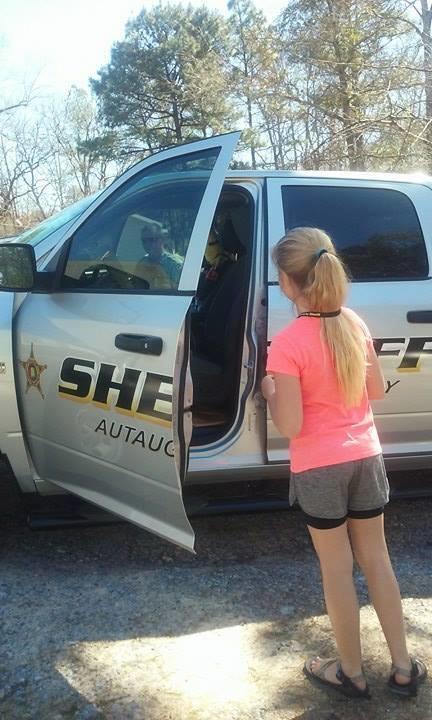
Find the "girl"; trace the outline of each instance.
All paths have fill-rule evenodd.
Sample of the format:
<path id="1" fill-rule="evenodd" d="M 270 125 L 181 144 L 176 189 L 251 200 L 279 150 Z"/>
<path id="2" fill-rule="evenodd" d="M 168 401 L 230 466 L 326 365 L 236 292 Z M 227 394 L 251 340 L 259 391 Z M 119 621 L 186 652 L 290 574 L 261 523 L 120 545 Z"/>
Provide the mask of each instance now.
<path id="1" fill-rule="evenodd" d="M 368 328 L 354 312 L 342 306 L 346 296 L 348 280 L 343 266 L 327 233 L 315 228 L 297 228 L 288 232 L 273 249 L 273 260 L 278 268 L 280 289 L 296 306 L 299 317 L 272 339 L 262 391 L 275 424 L 281 434 L 289 439 L 291 464 L 290 503 L 298 500 L 320 562 L 326 606 L 334 633 L 339 657 L 325 660 L 315 656 L 306 661 L 303 671 L 308 679 L 354 698 L 370 698 L 370 693 L 362 669 L 358 602 L 353 579 L 353 555 L 364 573 L 372 600 L 389 648 L 392 662 L 388 685 L 392 692 L 401 696 L 415 696 L 418 684 L 426 678 L 427 670 L 424 662 L 409 656 L 407 651 L 400 592 L 391 564 L 384 535 L 383 510 L 388 501 L 389 487 L 369 400 L 384 398 L 385 384 Z"/>

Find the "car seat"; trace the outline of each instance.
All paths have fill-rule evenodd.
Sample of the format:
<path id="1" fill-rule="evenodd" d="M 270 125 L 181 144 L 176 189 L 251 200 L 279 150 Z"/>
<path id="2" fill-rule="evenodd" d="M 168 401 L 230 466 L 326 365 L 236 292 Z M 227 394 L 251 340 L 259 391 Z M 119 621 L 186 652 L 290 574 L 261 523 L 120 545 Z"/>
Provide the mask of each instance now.
<path id="1" fill-rule="evenodd" d="M 237 258 L 235 262 L 229 264 L 211 296 L 207 298 L 205 314 L 202 325 L 199 349 L 191 354 L 191 368 L 194 384 L 194 407 L 231 408 L 236 396 L 236 361 L 239 350 L 239 339 L 248 287 L 246 275 L 247 271 L 247 252 L 240 240 L 231 218 L 228 218 L 221 234 L 221 243 L 226 251 Z"/>
<path id="2" fill-rule="evenodd" d="M 205 264 L 202 269 L 195 298 L 192 308 L 192 334 L 194 350 L 206 354 L 208 342 L 207 333 L 207 316 L 219 291 L 220 286 L 227 271 L 237 261 L 236 252 L 228 251 L 227 246 L 230 250 L 238 248 L 238 241 L 231 240 L 235 231 L 230 217 L 223 226 L 223 231 L 218 233 L 211 231 L 205 253 Z"/>

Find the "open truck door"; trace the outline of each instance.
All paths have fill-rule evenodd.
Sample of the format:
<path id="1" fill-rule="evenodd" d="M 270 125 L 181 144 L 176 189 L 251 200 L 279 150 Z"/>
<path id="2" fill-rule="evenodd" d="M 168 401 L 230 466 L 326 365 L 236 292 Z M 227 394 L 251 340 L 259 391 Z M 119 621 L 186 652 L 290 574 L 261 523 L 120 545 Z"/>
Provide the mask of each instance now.
<path id="1" fill-rule="evenodd" d="M 191 424 L 192 387 L 188 370 L 188 311 L 197 286 L 203 255 L 222 185 L 240 133 L 232 133 L 163 151 L 133 167 L 111 185 L 73 225 L 59 255 L 48 260 L 46 271 L 56 271 L 52 287 L 28 294 L 15 316 L 15 371 L 21 420 L 31 457 L 39 477 L 77 495 L 187 549 L 193 550 L 194 534 L 186 515 L 182 498 L 182 480 L 186 471 Z"/>

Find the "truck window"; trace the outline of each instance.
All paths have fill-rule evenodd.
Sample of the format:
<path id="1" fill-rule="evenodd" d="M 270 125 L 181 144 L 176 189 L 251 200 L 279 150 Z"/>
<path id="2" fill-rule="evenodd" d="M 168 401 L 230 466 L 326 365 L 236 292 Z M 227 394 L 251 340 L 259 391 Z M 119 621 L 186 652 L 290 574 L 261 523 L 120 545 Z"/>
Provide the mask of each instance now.
<path id="1" fill-rule="evenodd" d="M 421 227 L 414 207 L 410 199 L 403 193 L 395 190 L 354 187 L 320 186 L 290 186 L 282 186 L 282 196 L 285 226 L 287 230 L 299 226 L 319 227 L 329 233 L 353 280 L 370 281 L 388 279 L 424 278 L 428 276 L 428 259 Z"/>
<path id="2" fill-rule="evenodd" d="M 122 185 L 100 205 L 75 233 L 72 239 L 62 279 L 62 288 L 68 290 L 105 291 L 175 291 L 178 287 L 184 260 L 205 189 L 220 148 L 215 148 L 163 161 L 144 170 Z"/>
<path id="3" fill-rule="evenodd" d="M 79 217 L 100 193 L 100 191 L 83 198 L 72 204 L 33 227 L 28 229 L 18 236 L 20 243 L 27 243 L 31 245 L 36 246 L 59 229 Z"/>

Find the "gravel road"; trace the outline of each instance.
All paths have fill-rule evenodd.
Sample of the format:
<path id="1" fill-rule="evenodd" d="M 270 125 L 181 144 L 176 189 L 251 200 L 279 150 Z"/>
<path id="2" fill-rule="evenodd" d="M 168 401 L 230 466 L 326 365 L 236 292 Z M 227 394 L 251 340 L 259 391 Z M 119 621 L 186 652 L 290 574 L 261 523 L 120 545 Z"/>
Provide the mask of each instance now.
<path id="1" fill-rule="evenodd" d="M 4 502 L 0 511 L 1 557 L 0 588 L 0 716 L 2 720 L 319 720 L 432 720 L 432 682 L 425 684 L 416 700 L 399 701 L 388 695 L 383 682 L 390 666 L 385 644 L 360 574 L 356 578 L 361 604 L 365 665 L 374 699 L 362 704 L 332 696 L 311 687 L 300 672 L 305 656 L 319 652 L 324 656 L 334 652 L 322 598 L 318 565 L 300 517 L 296 511 L 198 518 L 193 521 L 197 536 L 197 556 L 192 556 L 128 524 L 52 531 L 30 532 L 22 516 Z M 394 565 L 400 582 L 411 650 L 432 662 L 431 628 L 432 624 L 432 500 L 393 500 L 387 512 L 387 534 Z"/>

